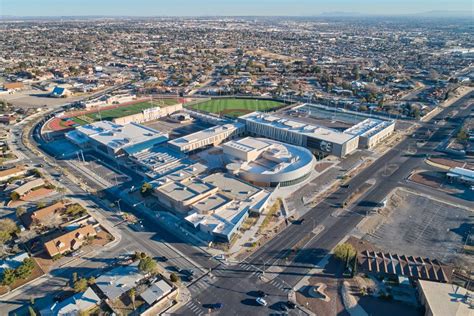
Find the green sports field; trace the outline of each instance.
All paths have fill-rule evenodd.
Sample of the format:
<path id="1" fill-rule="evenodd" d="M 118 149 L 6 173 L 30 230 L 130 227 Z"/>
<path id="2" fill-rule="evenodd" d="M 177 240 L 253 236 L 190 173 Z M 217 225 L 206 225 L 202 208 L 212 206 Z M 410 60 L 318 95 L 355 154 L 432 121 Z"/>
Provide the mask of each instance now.
<path id="1" fill-rule="evenodd" d="M 191 108 L 202 111 L 236 117 L 255 111 L 267 111 L 283 105 L 283 103 L 278 101 L 268 100 L 244 99 L 213 99 L 205 102 L 192 105 Z"/>
<path id="2" fill-rule="evenodd" d="M 177 99 L 160 99 L 162 100 L 157 100 L 152 103 L 147 101 L 148 102 L 141 102 L 126 106 L 122 106 L 115 108 L 93 113 L 88 114 L 84 115 L 96 121 L 100 120 L 101 117 L 103 121 L 104 120 L 111 120 L 115 118 L 122 117 L 130 115 L 139 113 L 143 110 L 149 108 L 160 106 L 164 106 L 171 105 L 178 103 Z"/>

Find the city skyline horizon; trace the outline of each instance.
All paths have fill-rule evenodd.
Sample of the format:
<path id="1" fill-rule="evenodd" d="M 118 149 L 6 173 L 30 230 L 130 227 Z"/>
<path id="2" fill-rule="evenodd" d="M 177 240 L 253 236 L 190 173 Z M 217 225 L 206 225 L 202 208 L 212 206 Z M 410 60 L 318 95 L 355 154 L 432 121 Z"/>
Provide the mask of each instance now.
<path id="1" fill-rule="evenodd" d="M 20 0 L 16 1 L 2 0 L 0 4 L 1 16 L 6 17 L 85 17 L 91 16 L 108 17 L 228 17 L 298 17 L 357 16 L 427 16 L 452 17 L 459 16 L 468 17 L 473 15 L 473 7 L 470 1 L 463 0 L 447 1 L 443 0 L 431 1 L 419 1 L 415 2 L 407 0 L 396 1 L 386 0 L 383 4 L 375 0 L 367 0 L 363 2 L 356 2 L 349 0 L 340 0 L 330 3 L 323 1 L 298 0 L 294 1 L 284 0 L 237 1 L 231 0 L 224 3 L 214 0 L 206 0 L 198 4 L 189 0 L 182 0 L 171 3 L 164 1 L 136 0 L 133 4 L 123 0 L 114 1 L 106 0 L 97 3 L 91 0 L 85 0 L 80 2 L 74 1 L 64 5 L 57 0 L 45 0 L 40 3 L 30 0 Z"/>

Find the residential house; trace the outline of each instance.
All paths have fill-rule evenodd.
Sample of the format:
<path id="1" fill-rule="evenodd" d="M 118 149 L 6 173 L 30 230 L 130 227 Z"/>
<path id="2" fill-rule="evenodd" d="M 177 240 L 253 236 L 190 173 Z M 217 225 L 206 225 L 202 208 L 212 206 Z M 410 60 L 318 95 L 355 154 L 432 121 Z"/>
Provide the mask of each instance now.
<path id="1" fill-rule="evenodd" d="M 41 208 L 29 214 L 25 218 L 25 224 L 28 228 L 33 225 L 43 225 L 43 223 L 45 223 L 55 214 L 61 213 L 66 209 L 66 205 L 61 201 L 46 207 L 42 208 Z"/>
<path id="2" fill-rule="evenodd" d="M 12 191 L 15 192 L 19 195 L 20 199 L 22 197 L 31 191 L 37 188 L 41 187 L 45 185 L 45 181 L 41 178 L 37 178 L 37 179 L 32 180 L 22 185 L 14 190 Z"/>
<path id="3" fill-rule="evenodd" d="M 92 289 L 93 288 L 88 287 L 86 291 L 82 293 L 78 293 L 61 302 L 57 302 L 50 306 L 40 311 L 41 316 L 61 316 L 80 315 L 80 313 L 85 313 L 89 311 L 95 307 L 100 304 L 100 299 L 97 295 Z"/>
<path id="4" fill-rule="evenodd" d="M 17 167 L 1 170 L 0 171 L 0 182 L 6 181 L 7 180 L 13 177 L 16 177 L 24 175 L 27 171 L 27 169 L 23 166 L 15 166 Z"/>
<path id="5" fill-rule="evenodd" d="M 63 254 L 69 251 L 73 251 L 79 249 L 86 241 L 88 237 L 95 236 L 96 234 L 95 228 L 91 225 L 85 225 L 87 226 L 80 227 L 72 231 L 66 233 L 45 243 L 45 248 L 48 253 L 51 257 L 61 254 Z"/>

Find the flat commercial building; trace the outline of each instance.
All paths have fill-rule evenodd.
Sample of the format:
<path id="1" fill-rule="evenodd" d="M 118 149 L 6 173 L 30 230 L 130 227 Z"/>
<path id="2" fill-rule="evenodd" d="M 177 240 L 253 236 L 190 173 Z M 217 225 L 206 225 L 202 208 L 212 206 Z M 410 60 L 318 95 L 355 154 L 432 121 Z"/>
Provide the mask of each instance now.
<path id="1" fill-rule="evenodd" d="M 260 136 L 307 148 L 313 151 L 334 155 L 339 157 L 343 157 L 353 152 L 358 148 L 359 140 L 359 136 L 344 133 L 327 128 L 304 123 L 293 120 L 259 112 L 253 112 L 239 117 L 239 121 L 245 124 L 246 132 L 251 136 Z"/>
<path id="2" fill-rule="evenodd" d="M 260 213 L 266 205 L 266 201 L 269 196 L 268 192 L 250 184 L 242 181 L 230 175 L 215 173 L 204 177 L 200 175 L 205 171 L 202 165 L 195 164 L 169 174 L 151 182 L 153 189 L 153 193 L 162 204 L 184 216 L 186 222 L 196 229 L 203 231 L 213 236 L 216 240 L 229 242 L 232 236 L 251 211 Z"/>
<path id="3" fill-rule="evenodd" d="M 420 301 L 425 308 L 425 316 L 444 316 L 449 315 L 464 316 L 473 315 L 472 309 L 474 302 L 474 293 L 466 289 L 454 284 L 450 284 L 427 281 L 422 280 L 418 280 L 418 289 Z"/>
<path id="4" fill-rule="evenodd" d="M 456 181 L 462 183 L 464 183 L 470 185 L 474 185 L 474 170 L 458 167 L 453 167 L 455 168 L 451 168 L 447 174 L 448 179 L 451 181 Z"/>
<path id="5" fill-rule="evenodd" d="M 384 140 L 394 132 L 395 125 L 395 121 L 387 121 L 378 119 L 368 118 L 357 124 L 345 130 L 344 133 L 356 136 L 359 136 L 359 148 L 365 148 L 370 149 L 374 147 L 380 143 Z"/>
<path id="6" fill-rule="evenodd" d="M 155 107 L 142 110 L 140 113 L 130 115 L 114 119 L 113 122 L 117 124 L 122 124 L 122 125 L 130 123 L 143 123 L 153 121 L 171 114 L 182 110 L 182 104 L 178 103 L 178 104 L 160 107 L 160 106 Z"/>
<path id="7" fill-rule="evenodd" d="M 191 152 L 208 147 L 218 145 L 227 140 L 240 135 L 244 133 L 245 129 L 245 125 L 241 123 L 228 123 L 230 124 L 219 125 L 188 135 L 169 141 L 170 147 L 183 153 L 187 153 Z"/>
<path id="8" fill-rule="evenodd" d="M 179 169 L 185 165 L 187 160 L 185 155 L 175 150 L 173 150 L 163 145 L 151 148 L 150 150 L 138 152 L 130 156 L 129 157 L 136 167 L 137 172 L 152 179 L 156 178 Z"/>
<path id="9" fill-rule="evenodd" d="M 73 131 L 66 134 L 67 138 L 74 143 L 83 147 L 90 147 L 99 152 L 112 157 L 128 156 L 150 148 L 156 145 L 164 143 L 168 140 L 168 135 L 159 132 L 153 129 L 136 123 L 132 123 L 121 125 L 108 121 L 101 121 L 78 127 Z"/>
<path id="10" fill-rule="evenodd" d="M 293 185 L 302 182 L 310 176 L 315 166 L 316 160 L 313 154 L 308 150 L 302 147 L 291 145 L 268 139 L 260 138 L 247 137 L 242 139 L 230 141 L 222 145 L 224 153 L 230 162 L 226 165 L 228 170 L 239 177 L 253 184 L 266 187 L 287 186 Z"/>

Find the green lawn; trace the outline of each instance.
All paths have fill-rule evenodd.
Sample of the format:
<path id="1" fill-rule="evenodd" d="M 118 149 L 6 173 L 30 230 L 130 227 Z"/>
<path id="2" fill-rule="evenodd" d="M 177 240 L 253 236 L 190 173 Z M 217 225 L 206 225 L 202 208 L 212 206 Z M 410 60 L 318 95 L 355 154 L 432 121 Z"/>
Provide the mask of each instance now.
<path id="1" fill-rule="evenodd" d="M 283 103 L 278 101 L 268 100 L 242 99 L 213 99 L 205 102 L 192 105 L 191 107 L 197 110 L 213 113 L 236 117 L 255 111 L 267 111 L 272 109 L 283 105 Z"/>

